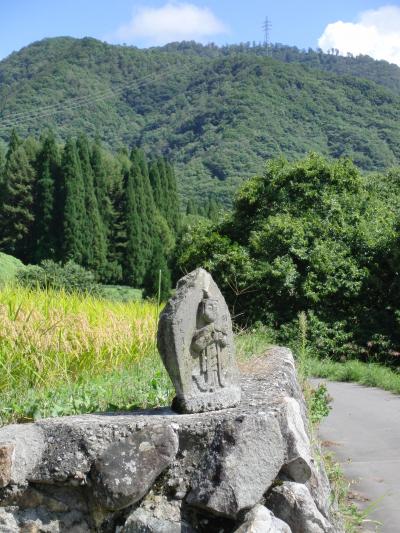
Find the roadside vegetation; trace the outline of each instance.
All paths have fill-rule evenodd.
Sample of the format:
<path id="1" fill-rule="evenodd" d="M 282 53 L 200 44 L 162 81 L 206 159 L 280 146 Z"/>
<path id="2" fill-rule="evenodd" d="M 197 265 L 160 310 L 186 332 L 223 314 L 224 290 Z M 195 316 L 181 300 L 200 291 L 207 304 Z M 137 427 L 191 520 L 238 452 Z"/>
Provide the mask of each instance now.
<path id="1" fill-rule="evenodd" d="M 357 359 L 364 362 L 380 362 L 397 368 L 400 362 L 400 310 L 398 302 L 400 283 L 398 268 L 400 253 L 400 175 L 397 169 L 382 175 L 363 176 L 349 159 L 331 161 L 317 154 L 311 154 L 302 160 L 290 162 L 283 158 L 269 161 L 263 173 L 247 181 L 237 192 L 233 210 L 217 221 L 201 221 L 185 234 L 178 248 L 178 266 L 187 272 L 200 265 L 212 273 L 229 303 L 237 322 L 245 327 L 259 323 L 269 330 L 274 341 L 286 345 L 292 343 L 297 334 L 299 313 L 303 315 L 307 324 L 307 349 L 317 358 L 329 358 L 339 362 Z"/>

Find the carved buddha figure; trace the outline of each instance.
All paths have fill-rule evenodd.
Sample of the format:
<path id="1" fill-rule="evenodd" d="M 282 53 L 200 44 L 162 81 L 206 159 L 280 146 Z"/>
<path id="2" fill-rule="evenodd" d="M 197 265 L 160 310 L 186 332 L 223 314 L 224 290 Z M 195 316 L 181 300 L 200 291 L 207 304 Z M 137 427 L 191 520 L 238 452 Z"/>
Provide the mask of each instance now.
<path id="1" fill-rule="evenodd" d="M 198 365 L 191 375 L 193 379 L 200 391 L 205 392 L 212 392 L 225 386 L 224 365 L 224 354 L 227 344 L 227 327 L 219 320 L 218 311 L 218 301 L 210 298 L 208 293 L 204 290 L 204 296 L 199 305 L 197 321 L 197 328 L 193 336 L 191 345 L 192 353 L 198 360 Z"/>

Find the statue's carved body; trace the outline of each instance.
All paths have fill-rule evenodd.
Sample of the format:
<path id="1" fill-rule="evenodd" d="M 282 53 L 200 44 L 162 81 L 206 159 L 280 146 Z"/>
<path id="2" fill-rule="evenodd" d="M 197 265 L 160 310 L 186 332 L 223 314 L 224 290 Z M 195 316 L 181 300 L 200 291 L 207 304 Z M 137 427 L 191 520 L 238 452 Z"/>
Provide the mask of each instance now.
<path id="1" fill-rule="evenodd" d="M 227 329 L 223 323 L 219 323 L 218 318 L 218 302 L 210 298 L 206 295 L 200 304 L 198 320 L 200 326 L 194 333 L 191 347 L 193 355 L 198 359 L 198 365 L 192 375 L 193 380 L 196 384 L 199 390 L 203 392 L 213 392 L 225 386 L 225 375 L 224 360 L 227 358 L 225 352 L 227 348 Z"/>

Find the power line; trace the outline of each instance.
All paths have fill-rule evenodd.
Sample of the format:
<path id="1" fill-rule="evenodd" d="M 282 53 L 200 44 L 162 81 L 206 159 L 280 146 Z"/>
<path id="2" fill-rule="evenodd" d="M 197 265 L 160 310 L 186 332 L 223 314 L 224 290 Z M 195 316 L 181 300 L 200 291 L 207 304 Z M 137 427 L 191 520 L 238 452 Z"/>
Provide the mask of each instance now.
<path id="1" fill-rule="evenodd" d="M 94 95 L 89 95 L 72 98 L 63 102 L 42 107 L 34 112 L 23 112 L 7 115 L 4 122 L 0 123 L 0 131 L 18 126 L 29 120 L 35 120 L 58 113 L 62 111 L 75 109 L 92 103 L 96 103 L 105 99 L 117 96 L 127 88 L 136 89 L 148 82 L 159 80 L 166 76 L 172 69 L 168 68 L 158 73 L 151 73 L 143 77 L 139 80 L 135 80 L 125 84 L 121 87 L 100 92 Z"/>

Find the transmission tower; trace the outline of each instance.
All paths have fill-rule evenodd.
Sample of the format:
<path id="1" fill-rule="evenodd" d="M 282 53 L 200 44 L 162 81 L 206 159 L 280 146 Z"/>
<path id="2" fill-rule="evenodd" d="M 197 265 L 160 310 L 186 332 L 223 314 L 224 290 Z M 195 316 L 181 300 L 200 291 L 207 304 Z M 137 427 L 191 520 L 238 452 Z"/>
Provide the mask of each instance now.
<path id="1" fill-rule="evenodd" d="M 266 17 L 264 22 L 262 28 L 264 32 L 264 46 L 266 47 L 267 55 L 270 55 L 271 50 L 270 47 L 270 36 L 272 27 L 272 23 L 268 17 Z"/>

